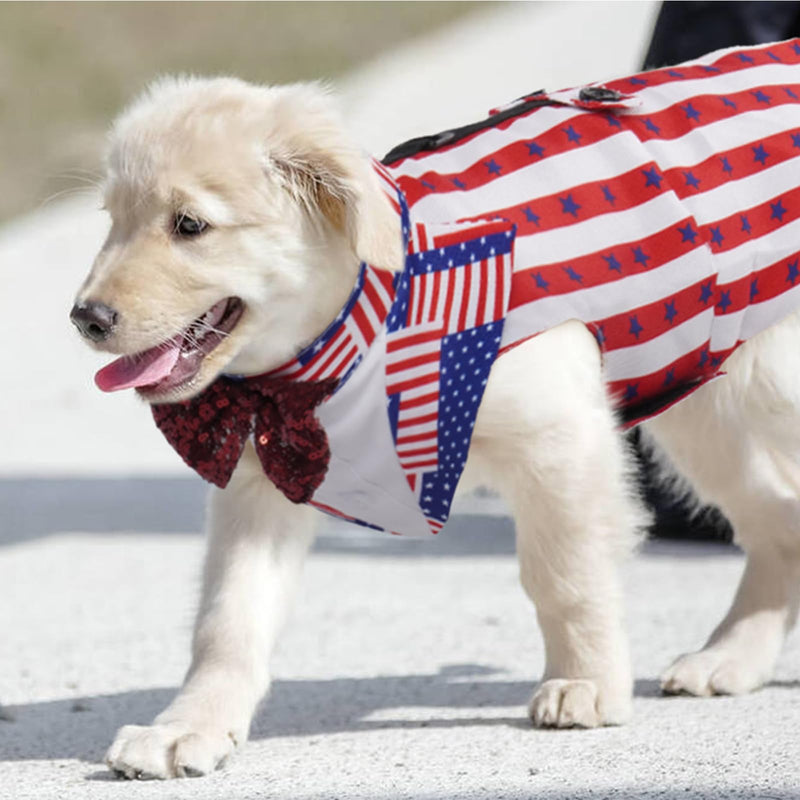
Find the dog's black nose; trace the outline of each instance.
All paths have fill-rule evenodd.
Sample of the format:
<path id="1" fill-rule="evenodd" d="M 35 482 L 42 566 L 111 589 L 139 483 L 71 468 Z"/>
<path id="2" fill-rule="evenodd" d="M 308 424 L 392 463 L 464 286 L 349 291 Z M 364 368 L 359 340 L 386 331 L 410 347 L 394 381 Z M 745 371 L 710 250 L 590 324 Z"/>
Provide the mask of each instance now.
<path id="1" fill-rule="evenodd" d="M 76 303 L 72 309 L 70 316 L 71 321 L 75 324 L 83 336 L 96 342 L 102 341 L 108 338 L 116 324 L 118 315 L 115 310 L 100 302 L 90 301 L 82 303 Z"/>

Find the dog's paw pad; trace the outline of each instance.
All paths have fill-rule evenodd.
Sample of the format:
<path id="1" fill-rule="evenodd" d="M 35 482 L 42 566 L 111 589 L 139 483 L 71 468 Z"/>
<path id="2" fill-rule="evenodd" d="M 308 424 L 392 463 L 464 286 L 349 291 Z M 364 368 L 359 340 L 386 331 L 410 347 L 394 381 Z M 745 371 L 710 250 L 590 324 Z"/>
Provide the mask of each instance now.
<path id="1" fill-rule="evenodd" d="M 234 739 L 226 733 L 197 733 L 190 730 L 188 725 L 180 723 L 170 723 L 147 726 L 128 725 L 120 729 L 106 756 L 106 763 L 117 776 L 129 779 L 165 779 L 179 777 L 194 777 L 208 774 L 221 765 L 235 747 Z"/>
<path id="2" fill-rule="evenodd" d="M 687 694 L 702 697 L 717 695 L 736 695 L 746 693 L 759 687 L 764 681 L 758 670 L 741 658 L 733 658 L 727 653 L 708 650 L 684 655 L 678 658 L 661 676 L 661 689 L 666 694 Z"/>
<path id="3" fill-rule="evenodd" d="M 573 728 L 571 727 L 592 728 L 602 724 L 597 705 L 598 695 L 597 687 L 593 681 L 582 679 L 552 679 L 543 682 L 535 692 L 529 706 L 529 714 L 534 724 L 539 727 Z"/>

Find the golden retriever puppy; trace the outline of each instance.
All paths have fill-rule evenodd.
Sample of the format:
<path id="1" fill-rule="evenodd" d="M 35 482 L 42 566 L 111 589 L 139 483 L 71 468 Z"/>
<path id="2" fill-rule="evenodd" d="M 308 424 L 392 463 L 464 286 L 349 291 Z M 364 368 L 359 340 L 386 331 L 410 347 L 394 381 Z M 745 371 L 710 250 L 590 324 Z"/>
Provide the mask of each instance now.
<path id="1" fill-rule="evenodd" d="M 528 245 L 570 250 L 557 262 L 597 247 L 559 222 L 552 237 L 527 235 L 523 227 L 466 213 L 440 228 L 416 226 L 414 190 L 458 169 L 440 160 L 413 185 L 397 177 L 413 173 L 414 154 L 396 174 L 373 164 L 349 139 L 328 96 L 316 85 L 263 88 L 231 79 L 166 79 L 155 84 L 116 121 L 111 138 L 104 204 L 112 219 L 110 233 L 75 301 L 73 320 L 94 347 L 120 357 L 96 376 L 103 390 L 134 388 L 155 409 L 156 419 L 185 458 L 214 483 L 208 509 L 208 548 L 190 668 L 176 699 L 148 726 L 124 726 L 109 749 L 106 763 L 127 778 L 203 775 L 217 768 L 246 738 L 255 708 L 270 686 L 268 659 L 313 534 L 318 507 L 390 530 L 437 531 L 446 515 L 426 506 L 430 468 L 413 465 L 431 454 L 409 446 L 387 467 L 382 452 L 394 450 L 405 426 L 423 443 L 433 436 L 413 410 L 431 404 L 429 381 L 436 381 L 442 404 L 448 403 L 449 352 L 470 333 L 496 356 L 479 376 L 480 405 L 466 435 L 469 456 L 451 468 L 460 489 L 485 484 L 504 495 L 515 517 L 521 581 L 536 608 L 546 647 L 546 668 L 529 706 L 534 725 L 582 728 L 623 723 L 630 715 L 632 682 L 616 565 L 649 521 L 634 486 L 609 371 L 618 363 L 591 322 L 573 315 L 517 336 L 513 348 L 493 332 L 520 330 L 507 306 Z M 749 692 L 767 680 L 797 609 L 800 363 L 798 317 L 784 314 L 782 321 L 753 336 L 724 360 L 725 377 L 707 383 L 645 425 L 704 499 L 725 509 L 749 558 L 733 607 L 701 651 L 680 657 L 662 677 L 666 691 L 700 694 Z M 427 280 L 414 264 L 427 253 L 453 261 L 465 240 L 477 249 L 490 240 L 499 248 L 468 261 L 499 277 L 453 315 L 453 327 L 437 333 L 435 378 L 413 371 L 435 358 L 428 349 L 414 350 L 432 328 L 436 293 L 414 312 L 397 304 L 408 282 Z M 585 104 L 623 101 L 621 91 L 584 100 L 528 98 L 521 110 L 539 126 L 525 142 L 556 148 L 613 124 Z M 571 200 L 554 211 L 574 220 L 584 201 L 562 191 L 558 176 L 540 167 L 537 193 Z M 342 312 L 356 307 L 377 313 L 371 326 L 355 325 L 338 351 L 330 343 L 341 329 Z M 511 168 L 496 157 L 476 156 L 476 182 L 503 181 Z M 472 144 L 516 125 L 513 107 L 496 125 L 464 134 Z M 291 387 L 297 375 L 322 393 L 299 411 Z M 708 241 L 681 258 L 693 268 L 714 271 Z M 656 196 L 662 227 L 670 222 L 675 191 Z M 588 278 L 573 261 L 572 276 L 562 264 L 535 283 L 552 286 L 556 275 Z M 673 217 L 688 232 L 702 232 L 700 211 L 689 220 Z M 391 192 L 394 180 L 407 190 L 412 215 Z M 625 221 L 615 216 L 610 242 L 629 236 Z M 242 412 L 209 429 L 231 403 Z M 618 246 L 617 257 L 639 258 L 634 247 Z M 372 497 L 377 482 L 401 488 Z M 415 328 L 397 328 L 400 311 L 406 322 L 416 313 Z M 398 373 L 409 380 L 385 393 Z M 431 492 L 455 489 L 443 478 Z M 331 371 L 339 353 L 347 370 Z M 516 235 L 515 264 L 507 247 Z M 584 132 L 580 114 L 594 121 Z M 330 355 L 322 364 L 313 347 Z M 448 201 L 443 190 L 429 202 Z"/>

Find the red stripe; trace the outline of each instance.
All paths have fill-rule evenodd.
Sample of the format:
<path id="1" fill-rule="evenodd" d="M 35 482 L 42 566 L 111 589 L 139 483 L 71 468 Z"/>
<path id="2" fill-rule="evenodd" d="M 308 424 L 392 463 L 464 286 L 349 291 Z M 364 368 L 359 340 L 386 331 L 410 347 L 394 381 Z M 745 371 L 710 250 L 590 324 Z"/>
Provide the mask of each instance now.
<path id="1" fill-rule="evenodd" d="M 357 302 L 351 311 L 351 315 L 368 346 L 374 338 L 375 333 L 363 309 Z"/>
<path id="2" fill-rule="evenodd" d="M 387 343 L 387 353 L 394 353 L 415 345 L 428 343 L 432 341 L 438 341 L 441 337 L 443 332 L 440 328 L 429 330 L 405 336 L 401 335 L 395 335 L 390 338 Z"/>
<path id="3" fill-rule="evenodd" d="M 394 291 L 394 281 L 395 273 L 387 270 L 380 269 L 376 269 L 375 274 L 389 296 L 390 298 Z"/>
<path id="4" fill-rule="evenodd" d="M 652 270 L 704 245 L 708 238 L 690 216 L 683 220 L 643 239 L 621 243 L 609 249 L 598 251 L 564 262 L 558 262 L 516 272 L 512 276 L 509 310 L 544 297 L 574 292 L 577 287 L 588 288 L 624 279 L 630 275 Z M 694 245 L 679 229 L 686 229 L 686 225 L 690 225 L 695 238 Z M 570 277 L 570 269 L 583 280 L 578 281 Z M 643 263 L 635 260 L 639 251 L 645 258 Z M 619 265 L 619 269 L 610 267 L 612 263 Z M 546 288 L 539 283 L 546 282 Z"/>
<path id="5" fill-rule="evenodd" d="M 429 414 L 412 418 L 404 418 L 398 422 L 398 429 L 404 427 L 411 427 L 429 423 L 438 419 L 438 412 L 433 412 Z"/>
<path id="6" fill-rule="evenodd" d="M 466 316 L 469 303 L 472 277 L 472 265 L 468 264 L 463 268 L 464 276 L 464 284 L 460 299 L 460 307 L 458 319 L 458 331 L 466 330 Z"/>
<path id="7" fill-rule="evenodd" d="M 384 302 L 375 287 L 370 280 L 365 280 L 363 292 L 381 322 L 385 316 L 387 310 Z"/>
<path id="8" fill-rule="evenodd" d="M 438 348 L 436 351 L 422 354 L 399 361 L 394 361 L 388 364 L 386 368 L 386 374 L 389 375 L 395 374 L 415 367 L 434 362 L 438 362 L 439 358 Z"/>
<path id="9" fill-rule="evenodd" d="M 755 290 L 750 301 L 754 304 L 770 300 L 786 291 L 786 284 L 790 283 L 794 286 L 797 282 L 796 276 L 793 281 L 793 273 L 800 265 L 800 252 L 797 252 L 756 272 L 752 277 L 749 276 L 742 280 L 749 281 L 748 294 L 751 290 L 750 286 L 755 282 Z"/>
<path id="10" fill-rule="evenodd" d="M 505 281 L 505 255 L 502 254 L 496 257 L 497 265 L 495 272 L 496 277 L 495 294 L 494 320 L 498 320 L 503 318 L 504 297 L 505 289 L 504 283 Z"/>
<path id="11" fill-rule="evenodd" d="M 433 383 L 438 379 L 438 371 L 423 376 L 387 386 L 387 391 L 389 394 L 393 394 L 411 389 L 417 388 L 426 384 Z"/>
<path id="12" fill-rule="evenodd" d="M 479 293 L 476 317 L 476 325 L 482 325 L 488 321 L 488 298 L 486 290 L 489 279 L 489 269 L 488 260 L 486 258 L 480 262 L 481 281 L 480 285 L 483 290 Z"/>
<path id="13" fill-rule="evenodd" d="M 410 436 L 398 437 L 397 441 L 398 445 L 430 440 L 431 438 L 435 438 L 436 434 L 435 426 L 430 432 L 422 433 Z"/>
<path id="14" fill-rule="evenodd" d="M 435 320 L 436 316 L 436 311 L 443 277 L 440 272 L 432 277 L 432 286 L 429 316 L 426 322 Z"/>
<path id="15" fill-rule="evenodd" d="M 402 451 L 398 450 L 398 455 L 403 458 L 415 457 L 437 453 L 437 448 L 435 445 L 431 447 L 420 448 L 415 450 Z"/>
<path id="16" fill-rule="evenodd" d="M 427 234 L 425 226 L 421 223 L 417 223 L 416 229 L 419 242 L 419 250 L 424 251 L 428 249 L 427 242 Z"/>
<path id="17" fill-rule="evenodd" d="M 341 342 L 332 350 L 329 348 L 321 350 L 321 355 L 328 353 L 329 355 L 324 360 L 315 362 L 316 368 L 310 376 L 310 380 L 316 378 L 334 362 L 351 343 L 350 335 L 345 335 L 341 337 Z M 313 366 L 310 363 L 307 367 Z"/>
<path id="18" fill-rule="evenodd" d="M 406 409 L 428 404 L 438 400 L 438 393 L 434 392 L 416 398 L 403 400 L 403 409 Z"/>
<path id="19" fill-rule="evenodd" d="M 431 459 L 422 461 L 418 462 L 408 463 L 403 462 L 402 466 L 406 469 L 416 469 L 426 467 L 435 467 L 438 463 L 437 459 Z"/>

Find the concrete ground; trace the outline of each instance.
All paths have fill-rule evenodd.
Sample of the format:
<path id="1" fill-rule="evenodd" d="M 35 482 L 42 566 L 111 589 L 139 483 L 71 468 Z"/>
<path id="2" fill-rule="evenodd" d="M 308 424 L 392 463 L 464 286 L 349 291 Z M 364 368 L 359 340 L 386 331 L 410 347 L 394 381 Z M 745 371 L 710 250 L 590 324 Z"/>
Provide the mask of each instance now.
<path id="1" fill-rule="evenodd" d="M 636 682 L 635 717 L 627 727 L 589 731 L 532 731 L 525 718 L 525 704 L 544 663 L 533 610 L 518 585 L 510 523 L 491 499 L 463 500 L 453 522 L 433 541 L 407 541 L 328 523 L 306 568 L 300 599 L 276 654 L 274 691 L 255 719 L 251 741 L 224 769 L 208 778 L 165 783 L 114 781 L 102 765 L 102 755 L 120 724 L 148 722 L 171 697 L 185 672 L 201 556 L 201 483 L 189 477 L 132 395 L 100 396 L 90 379 L 101 360 L 78 342 L 66 319 L 72 296 L 104 234 L 105 221 L 89 203 L 71 201 L 0 229 L 0 270 L 13 291 L 0 294 L 0 373 L 5 376 L 0 434 L 0 700 L 0 800 L 142 799 L 391 798 L 800 798 L 797 721 L 800 710 L 800 643 L 792 637 L 771 685 L 749 697 L 704 699 L 658 697 L 657 675 L 678 653 L 698 647 L 725 610 L 742 566 L 733 548 L 651 544 L 625 570 Z M 498 102 L 543 86 L 554 88 L 629 72 L 639 64 L 656 6 L 651 2 L 494 5 L 482 16 L 371 63 L 341 86 L 351 125 L 367 147 L 378 155 L 403 138 L 468 121 Z"/>
<path id="2" fill-rule="evenodd" d="M 307 565 L 298 604 L 275 656 L 273 693 L 255 718 L 251 741 L 220 771 L 207 778 L 141 784 L 114 780 L 99 762 L 116 729 L 124 723 L 147 723 L 171 697 L 185 669 L 203 543 L 198 535 L 138 534 L 61 534 L 0 549 L 0 585 L 13 601 L 0 606 L 4 698 L 11 721 L 0 722 L 0 798 L 11 800 L 211 799 L 362 798 L 787 798 L 800 796 L 797 723 L 800 713 L 800 643 L 796 636 L 782 657 L 774 682 L 759 692 L 739 698 L 665 698 L 658 695 L 657 673 L 678 653 L 697 647 L 724 610 L 742 565 L 734 550 L 708 546 L 650 545 L 625 570 L 636 685 L 635 716 L 628 726 L 588 731 L 535 731 L 526 722 L 525 704 L 544 662 L 533 610 L 518 585 L 510 522 L 499 517 L 458 516 L 435 542 L 401 541 L 331 525 Z"/>

